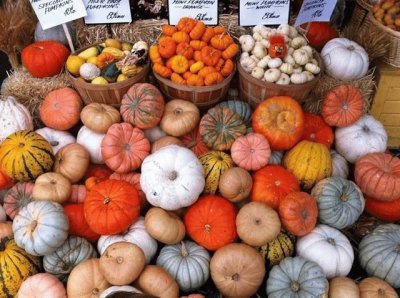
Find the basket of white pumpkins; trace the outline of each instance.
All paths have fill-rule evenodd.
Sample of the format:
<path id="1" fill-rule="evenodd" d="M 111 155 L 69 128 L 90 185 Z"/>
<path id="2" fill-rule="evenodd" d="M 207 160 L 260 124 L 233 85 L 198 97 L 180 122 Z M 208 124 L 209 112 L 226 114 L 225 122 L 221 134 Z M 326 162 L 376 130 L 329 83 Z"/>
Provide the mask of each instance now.
<path id="1" fill-rule="evenodd" d="M 309 45 L 307 39 L 294 27 L 287 24 L 283 24 L 276 28 L 272 28 L 262 25 L 258 25 L 252 28 L 252 35 L 246 34 L 239 37 L 239 41 L 241 46 L 241 54 L 238 64 L 241 97 L 254 107 L 260 102 L 266 98 L 273 96 L 290 96 L 301 102 L 304 100 L 316 85 L 323 69 L 323 64 L 321 59 L 317 52 Z"/>

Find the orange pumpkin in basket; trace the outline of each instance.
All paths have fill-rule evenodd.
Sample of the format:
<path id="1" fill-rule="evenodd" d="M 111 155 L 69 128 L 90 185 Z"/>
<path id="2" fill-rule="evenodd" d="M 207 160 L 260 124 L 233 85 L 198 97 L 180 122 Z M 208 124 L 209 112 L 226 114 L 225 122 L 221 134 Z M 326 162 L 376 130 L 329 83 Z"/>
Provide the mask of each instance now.
<path id="1" fill-rule="evenodd" d="M 195 19 L 188 17 L 181 17 L 176 26 L 178 30 L 189 34 L 193 29 L 196 25 L 197 21 Z"/>
<path id="2" fill-rule="evenodd" d="M 193 58 L 194 50 L 190 45 L 188 42 L 184 41 L 184 42 L 179 43 L 176 48 L 176 54 L 184 56 L 185 58 L 189 60 Z"/>
<path id="3" fill-rule="evenodd" d="M 175 54 L 176 50 L 176 42 L 170 39 L 165 39 L 158 42 L 158 51 L 161 57 L 165 58 L 169 58 L 173 56 Z"/>
<path id="4" fill-rule="evenodd" d="M 210 46 L 206 46 L 201 49 L 201 59 L 206 65 L 211 66 L 215 66 L 218 62 L 221 57 L 222 54 L 221 51 L 214 48 Z"/>
<path id="5" fill-rule="evenodd" d="M 321 116 L 309 113 L 304 113 L 304 124 L 305 122 L 303 134 L 301 140 L 307 140 L 319 143 L 325 145 L 329 149 L 332 145 L 334 141 L 334 134 L 332 128 L 328 125 L 325 122 Z"/>
<path id="6" fill-rule="evenodd" d="M 191 39 L 194 40 L 200 40 L 206 29 L 206 25 L 201 21 L 200 21 L 196 23 L 196 24 L 190 32 L 189 34 Z"/>

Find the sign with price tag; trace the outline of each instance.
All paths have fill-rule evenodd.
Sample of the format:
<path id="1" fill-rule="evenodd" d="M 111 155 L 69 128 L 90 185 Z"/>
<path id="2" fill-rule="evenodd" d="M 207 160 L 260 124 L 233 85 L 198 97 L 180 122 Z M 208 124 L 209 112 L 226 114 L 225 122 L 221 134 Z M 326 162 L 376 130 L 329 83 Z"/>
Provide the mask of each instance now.
<path id="1" fill-rule="evenodd" d="M 259 24 L 270 25 L 274 25 L 287 24 L 289 19 L 290 0 L 241 0 L 239 7 L 239 26 L 254 26 Z"/>
<path id="2" fill-rule="evenodd" d="M 191 17 L 204 22 L 207 25 L 218 25 L 218 0 L 168 0 L 169 22 L 170 25 L 176 25 L 182 17 Z"/>
<path id="3" fill-rule="evenodd" d="M 32 6 L 38 18 L 41 25 L 44 30 L 69 22 L 87 15 L 86 10 L 84 4 L 82 0 L 30 0 Z"/>
<path id="4" fill-rule="evenodd" d="M 86 8 L 87 14 L 85 18 L 85 23 L 88 24 L 117 23 L 128 23 L 132 21 L 130 6 L 129 0 L 83 0 Z"/>
<path id="5" fill-rule="evenodd" d="M 296 27 L 309 22 L 326 22 L 330 21 L 331 16 L 336 5 L 337 0 L 304 0 L 304 1 L 297 17 L 295 24 Z"/>

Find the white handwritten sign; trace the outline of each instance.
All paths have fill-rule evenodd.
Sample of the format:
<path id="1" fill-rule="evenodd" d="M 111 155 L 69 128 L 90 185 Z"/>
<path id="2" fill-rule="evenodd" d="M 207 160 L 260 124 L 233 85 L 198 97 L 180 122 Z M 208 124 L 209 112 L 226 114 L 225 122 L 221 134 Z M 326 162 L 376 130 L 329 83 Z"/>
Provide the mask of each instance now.
<path id="1" fill-rule="evenodd" d="M 30 0 L 32 6 L 36 14 L 43 29 L 45 30 L 70 21 L 83 17 L 87 15 L 84 4 L 83 4 L 82 0 Z"/>
<path id="2" fill-rule="evenodd" d="M 84 0 L 85 8 L 86 6 L 87 15 L 85 18 L 85 23 L 88 24 L 111 23 L 128 23 L 132 21 L 130 6 L 129 0 Z"/>
<path id="3" fill-rule="evenodd" d="M 258 24 L 272 25 L 287 24 L 289 19 L 290 0 L 240 0 L 239 13 L 239 26 L 254 26 Z"/>
<path id="4" fill-rule="evenodd" d="M 181 17 L 191 17 L 202 21 L 208 25 L 218 25 L 218 0 L 168 0 L 169 24 L 176 25 Z"/>
<path id="5" fill-rule="evenodd" d="M 305 23 L 317 21 L 323 22 L 324 21 L 329 21 L 336 5 L 337 0 L 304 0 L 304 1 L 297 17 L 295 24 L 295 26 L 299 26 Z"/>

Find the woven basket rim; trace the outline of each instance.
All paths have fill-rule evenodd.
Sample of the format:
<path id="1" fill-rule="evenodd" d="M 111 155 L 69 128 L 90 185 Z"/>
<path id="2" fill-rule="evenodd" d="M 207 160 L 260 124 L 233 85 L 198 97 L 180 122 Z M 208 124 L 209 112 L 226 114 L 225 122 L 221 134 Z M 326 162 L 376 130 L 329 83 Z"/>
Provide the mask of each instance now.
<path id="1" fill-rule="evenodd" d="M 371 11 L 368 15 L 368 17 L 374 25 L 375 25 L 380 29 L 393 36 L 400 39 L 400 32 L 394 30 L 386 26 L 385 26 L 377 21 L 373 15 Z"/>

